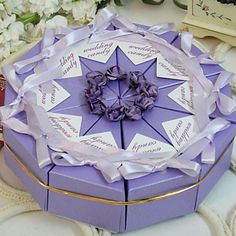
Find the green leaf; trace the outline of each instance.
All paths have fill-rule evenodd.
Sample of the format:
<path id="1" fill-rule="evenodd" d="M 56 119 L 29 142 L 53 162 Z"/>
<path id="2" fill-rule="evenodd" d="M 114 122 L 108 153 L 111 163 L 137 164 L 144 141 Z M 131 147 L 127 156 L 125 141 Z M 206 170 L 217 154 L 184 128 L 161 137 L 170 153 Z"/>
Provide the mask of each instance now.
<path id="1" fill-rule="evenodd" d="M 29 23 L 32 23 L 34 25 L 38 24 L 40 20 L 40 15 L 39 17 L 38 13 L 33 13 L 31 14 L 27 14 L 23 16 L 16 19 L 16 20 L 21 22 L 25 25 Z"/>

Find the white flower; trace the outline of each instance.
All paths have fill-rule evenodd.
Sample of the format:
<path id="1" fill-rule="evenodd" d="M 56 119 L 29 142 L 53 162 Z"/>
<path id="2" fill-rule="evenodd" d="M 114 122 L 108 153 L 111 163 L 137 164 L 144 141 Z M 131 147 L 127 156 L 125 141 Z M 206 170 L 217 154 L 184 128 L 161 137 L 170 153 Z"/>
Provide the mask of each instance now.
<path id="1" fill-rule="evenodd" d="M 2 43 L 3 44 L 4 44 L 4 40 L 5 42 L 3 34 L 0 34 L 0 47 Z"/>
<path id="2" fill-rule="evenodd" d="M 0 61 L 1 61 L 6 58 L 10 55 L 10 43 L 4 43 L 4 45 L 1 45 L 0 43 Z"/>
<path id="3" fill-rule="evenodd" d="M 17 40 L 19 41 L 14 41 L 10 43 L 10 51 L 11 53 L 15 52 L 21 48 L 26 44 L 26 42 L 21 40 Z"/>
<path id="4" fill-rule="evenodd" d="M 55 16 L 51 19 L 46 22 L 46 27 L 52 29 L 54 29 L 59 26 L 63 27 L 67 27 L 67 19 L 64 17 L 60 15 L 57 15 Z"/>
<path id="5" fill-rule="evenodd" d="M 22 35 L 24 32 L 24 26 L 22 22 L 15 22 L 13 23 L 12 23 L 9 27 L 8 31 L 10 35 L 11 40 L 14 41 L 18 41 L 21 34 Z"/>
<path id="6" fill-rule="evenodd" d="M 29 0 L 30 4 L 30 11 L 32 12 L 36 12 L 41 16 L 45 15 L 44 16 L 48 17 L 52 14 L 57 12 L 60 8 L 60 6 L 58 0 Z"/>
<path id="7" fill-rule="evenodd" d="M 5 15 L 4 20 L 0 19 L 0 61 L 1 61 L 6 58 L 10 55 L 10 53 L 17 51 L 22 45 L 24 42 L 23 43 L 20 39 L 24 32 L 24 26 L 22 22 L 16 22 L 16 16 L 17 15 L 13 14 L 10 16 Z"/>
<path id="8" fill-rule="evenodd" d="M 5 11 L 5 8 L 3 4 L 1 2 L 0 4 L 0 11 Z"/>
<path id="9" fill-rule="evenodd" d="M 20 37 L 24 32 L 24 27 L 23 23 L 19 22 L 12 22 L 14 23 L 10 24 L 8 28 L 4 29 L 0 35 L 0 43 L 3 43 L 13 41 L 18 41 Z"/>
<path id="10" fill-rule="evenodd" d="M 72 13 L 75 20 L 79 20 L 83 18 L 87 18 L 89 19 L 94 18 L 96 12 L 97 6 L 97 4 L 93 1 L 95 0 L 82 0 L 78 2 L 75 2 L 73 7 L 72 9 Z"/>
<path id="11" fill-rule="evenodd" d="M 72 0 L 62 0 L 61 7 L 63 10 L 67 11 L 71 11 L 73 7 L 73 5 L 74 5 Z"/>
<path id="12" fill-rule="evenodd" d="M 30 23 L 25 26 L 26 30 L 26 33 L 24 35 L 25 40 L 28 42 L 32 42 L 40 39 L 40 36 L 41 38 L 44 32 L 46 23 L 46 19 L 44 18 L 42 18 L 38 24 L 34 26 L 34 25 Z"/>
<path id="13" fill-rule="evenodd" d="M 97 8 L 97 4 L 102 0 L 0 0 L 0 62 L 4 59 L 8 57 L 11 53 L 17 51 L 21 47 L 27 42 L 31 42 L 39 39 L 43 34 L 46 27 L 51 28 L 55 28 L 59 26 L 65 27 L 69 24 L 74 23 L 78 26 L 90 22 L 94 18 Z M 26 15 L 32 14 L 33 13 L 38 13 L 40 16 L 40 22 L 36 25 L 29 23 L 25 25 L 21 21 L 16 21 L 16 17 L 20 18 Z M 55 15 L 57 14 L 61 14 L 57 12 L 63 12 L 67 16 Z M 54 17 L 48 20 L 46 20 L 54 14 Z"/>
<path id="14" fill-rule="evenodd" d="M 6 16 L 4 20 L 1 20 L 0 18 L 0 33 L 5 29 L 11 24 L 15 22 L 16 18 L 16 14 L 15 16 L 14 14 L 10 16 Z"/>
<path id="15" fill-rule="evenodd" d="M 8 14 L 7 13 L 3 5 L 1 3 L 0 6 L 0 22 L 5 19 L 5 16 L 6 18 Z"/>
<path id="16" fill-rule="evenodd" d="M 13 13 L 19 15 L 19 16 L 23 14 L 23 13 L 27 13 L 29 10 L 29 1 L 27 0 L 6 0 L 4 4 L 7 12 L 9 13 L 7 14 L 11 14 Z"/>

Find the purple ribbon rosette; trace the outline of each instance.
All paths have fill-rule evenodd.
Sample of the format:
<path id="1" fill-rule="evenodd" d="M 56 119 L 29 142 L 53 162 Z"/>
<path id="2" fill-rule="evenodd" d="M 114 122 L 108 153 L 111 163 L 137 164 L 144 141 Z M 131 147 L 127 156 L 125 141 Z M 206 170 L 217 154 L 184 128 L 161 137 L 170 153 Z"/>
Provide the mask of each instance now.
<path id="1" fill-rule="evenodd" d="M 105 73 L 98 71 L 94 71 L 90 72 L 86 75 L 88 84 L 88 86 L 85 90 L 85 96 L 89 105 L 90 109 L 92 113 L 97 115 L 101 115 L 105 114 L 108 120 L 113 121 L 117 121 L 121 120 L 125 118 L 131 120 L 140 120 L 144 112 L 151 109 L 158 97 L 158 88 L 155 84 L 148 82 L 144 75 L 140 71 L 136 71 L 127 73 L 123 72 L 118 66 L 114 66 L 109 68 Z M 136 95 L 131 98 L 133 100 L 128 104 L 122 104 L 116 103 L 110 106 L 106 106 L 103 101 L 103 100 L 107 99 L 103 95 L 103 91 L 110 81 L 114 81 L 115 80 L 126 80 L 129 89 L 134 90 Z"/>

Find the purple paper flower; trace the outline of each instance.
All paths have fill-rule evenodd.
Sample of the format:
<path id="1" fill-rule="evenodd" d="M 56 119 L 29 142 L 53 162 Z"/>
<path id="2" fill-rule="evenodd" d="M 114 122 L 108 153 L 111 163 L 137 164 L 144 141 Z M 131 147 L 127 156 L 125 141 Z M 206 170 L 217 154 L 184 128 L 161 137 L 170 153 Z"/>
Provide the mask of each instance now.
<path id="1" fill-rule="evenodd" d="M 112 66 L 114 67 L 110 67 L 107 71 L 105 75 L 109 80 L 124 79 L 127 77 L 127 74 L 120 69 L 120 67 L 116 66 Z"/>
<path id="2" fill-rule="evenodd" d="M 102 72 L 96 71 L 91 72 L 86 75 L 88 82 L 88 87 L 85 91 L 85 96 L 89 105 L 90 110 L 94 114 L 101 115 L 105 114 L 108 120 L 113 121 L 119 121 L 125 118 L 132 120 L 141 120 L 143 112 L 152 108 L 158 96 L 158 88 L 155 84 L 148 82 L 143 74 L 139 71 L 130 72 L 129 76 L 125 73 L 117 66 L 112 66 L 105 72 L 105 76 Z M 105 104 L 101 101 L 106 101 L 106 97 L 103 98 L 103 90 L 110 80 L 115 80 L 118 79 L 126 79 L 128 85 L 130 89 L 134 90 L 137 95 L 132 97 L 130 103 L 121 105 L 117 103 L 111 106 Z"/>
<path id="3" fill-rule="evenodd" d="M 140 120 L 142 117 L 142 113 L 141 109 L 137 106 L 131 105 L 133 106 L 128 106 L 125 110 L 125 114 L 128 119 L 133 120 Z"/>
<path id="4" fill-rule="evenodd" d="M 125 110 L 124 106 L 123 106 L 116 104 L 111 107 L 108 107 L 105 112 L 107 118 L 112 121 L 117 121 L 122 120 L 125 116 Z"/>
<path id="5" fill-rule="evenodd" d="M 143 111 L 151 109 L 154 105 L 154 102 L 152 98 L 140 95 L 138 95 L 135 100 L 134 103 L 136 106 L 141 107 L 139 108 Z"/>
<path id="6" fill-rule="evenodd" d="M 95 85 L 100 87 L 101 86 L 105 86 L 107 84 L 108 80 L 108 78 L 101 72 L 97 71 L 93 71 L 88 73 L 87 74 L 86 76 L 88 80 L 86 81 L 90 84 Z"/>
<path id="7" fill-rule="evenodd" d="M 97 115 L 101 115 L 104 114 L 104 113 L 106 109 L 106 107 L 102 101 L 98 100 L 94 100 L 93 102 L 88 101 L 89 107 L 92 113 Z"/>
<path id="8" fill-rule="evenodd" d="M 158 96 L 158 88 L 155 84 L 149 83 L 148 84 L 148 85 L 146 89 L 148 94 L 148 96 L 149 96 L 155 99 L 155 101 Z"/>
<path id="9" fill-rule="evenodd" d="M 102 95 L 102 91 L 101 88 L 96 85 L 92 84 L 91 83 L 87 89 L 85 89 L 85 96 L 89 102 L 90 101 L 91 101 L 96 99 Z"/>
<path id="10" fill-rule="evenodd" d="M 141 82 L 136 90 L 138 94 L 139 94 L 143 96 L 152 97 L 155 101 L 158 95 L 158 87 L 154 84 L 144 81 L 145 82 Z"/>
<path id="11" fill-rule="evenodd" d="M 133 88 L 137 88 L 141 82 L 145 82 L 146 80 L 145 76 L 139 71 L 133 71 L 135 72 L 130 72 L 129 75 L 128 79 L 129 85 L 129 86 Z"/>

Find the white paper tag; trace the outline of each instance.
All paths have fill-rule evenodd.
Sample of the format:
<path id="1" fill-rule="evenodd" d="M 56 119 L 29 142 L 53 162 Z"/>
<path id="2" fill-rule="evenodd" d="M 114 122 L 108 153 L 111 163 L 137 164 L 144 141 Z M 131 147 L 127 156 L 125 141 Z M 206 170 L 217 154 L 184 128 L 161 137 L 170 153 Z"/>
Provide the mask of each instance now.
<path id="1" fill-rule="evenodd" d="M 184 69 L 183 67 L 178 65 L 174 65 L 172 64 L 159 53 L 158 52 L 157 58 L 157 62 L 156 73 L 157 77 L 168 78 L 168 79 L 185 80 L 185 81 L 189 80 L 189 79 L 188 75 L 185 74 Z"/>
<path id="2" fill-rule="evenodd" d="M 70 95 L 64 88 L 57 83 L 58 82 L 53 81 L 52 83 L 53 87 L 52 89 L 52 93 L 44 93 L 42 90 L 42 86 L 40 86 L 37 88 L 35 90 L 37 97 L 37 103 L 38 105 L 43 107 L 46 111 L 48 111 L 55 107 L 62 102 L 67 99 Z"/>
<path id="3" fill-rule="evenodd" d="M 79 59 L 79 57 L 75 50 L 68 52 L 60 58 L 60 65 L 62 66 L 63 70 L 63 78 L 67 78 L 79 76 L 82 76 L 82 72 L 81 65 Z"/>
<path id="4" fill-rule="evenodd" d="M 182 84 L 170 93 L 168 95 L 170 98 L 181 106 L 188 111 L 194 114 L 193 103 L 193 89 L 192 85 L 188 82 L 186 82 Z"/>
<path id="5" fill-rule="evenodd" d="M 63 114 L 48 112 L 48 116 L 50 121 L 51 122 L 53 127 L 62 134 L 63 134 L 65 138 L 69 139 L 70 141 L 74 141 L 74 142 L 78 141 L 79 137 L 82 120 L 82 118 L 81 116 L 77 116 L 65 114 Z"/>
<path id="6" fill-rule="evenodd" d="M 186 145 L 187 142 L 197 134 L 196 120 L 194 116 L 188 116 L 181 118 L 164 122 L 162 124 L 171 142 L 176 149 L 179 150 Z"/>
<path id="7" fill-rule="evenodd" d="M 97 149 L 101 151 L 103 151 L 110 148 L 117 148 L 117 145 L 113 136 L 111 132 L 103 132 L 105 133 L 100 133 L 88 135 L 83 136 L 79 137 L 79 142 Z"/>
<path id="8" fill-rule="evenodd" d="M 150 153 L 167 152 L 173 152 L 173 154 L 177 152 L 176 151 L 172 146 L 168 144 L 157 140 L 137 133 L 132 140 L 127 149 L 129 151 L 146 153 Z"/>
<path id="9" fill-rule="evenodd" d="M 76 49 L 73 47 L 74 48 L 69 48 L 69 49 L 60 53 L 48 60 L 47 65 L 48 68 L 53 67 L 55 67 L 55 65 L 61 66 L 62 67 L 63 77 L 61 78 L 69 78 L 73 77 L 82 76 L 82 71 L 78 53 Z"/>
<path id="10" fill-rule="evenodd" d="M 156 58 L 157 55 L 159 51 L 150 45 L 137 44 L 128 42 L 119 42 L 118 45 L 119 47 L 134 64 L 137 65 L 143 63 L 152 59 Z"/>
<path id="11" fill-rule="evenodd" d="M 117 45 L 117 43 L 116 41 L 112 41 L 110 40 L 101 42 L 93 43 L 88 43 L 88 40 L 84 40 L 83 42 L 78 45 L 77 44 L 77 49 L 79 56 L 81 56 L 91 60 L 94 60 L 99 62 L 106 63 L 116 49 Z"/>

